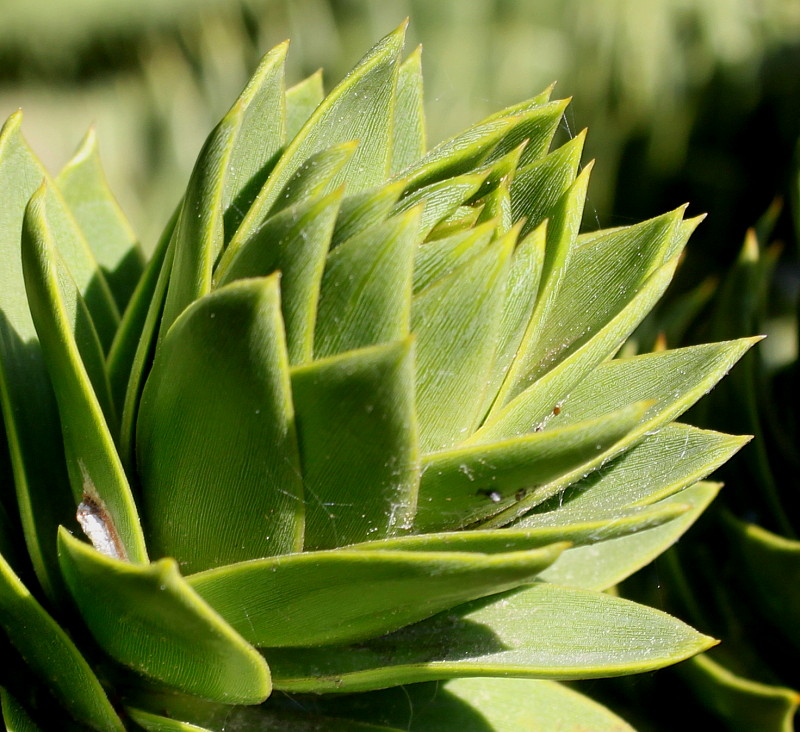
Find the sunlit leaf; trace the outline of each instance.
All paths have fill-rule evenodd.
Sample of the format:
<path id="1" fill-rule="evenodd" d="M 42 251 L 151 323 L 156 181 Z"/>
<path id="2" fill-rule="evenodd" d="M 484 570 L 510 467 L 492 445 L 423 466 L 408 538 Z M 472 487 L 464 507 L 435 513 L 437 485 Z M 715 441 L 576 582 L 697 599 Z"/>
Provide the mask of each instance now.
<path id="1" fill-rule="evenodd" d="M 180 575 L 175 560 L 163 559 L 146 566 L 134 565 L 104 556 L 62 529 L 59 534 L 59 557 L 66 582 L 84 621 L 98 644 L 114 659 L 126 666 L 177 689 L 209 700 L 243 704 L 260 703 L 271 691 L 269 669 L 261 656 L 250 646 L 195 593 Z"/>
<path id="2" fill-rule="evenodd" d="M 377 639 L 351 647 L 265 650 L 276 689 L 298 692 L 342 692 L 365 691 L 398 684 L 456 677 L 513 676 L 523 678 L 571 679 L 578 675 L 587 678 L 653 670 L 701 652 L 716 643 L 663 612 L 604 594 L 543 583 L 468 604 Z"/>

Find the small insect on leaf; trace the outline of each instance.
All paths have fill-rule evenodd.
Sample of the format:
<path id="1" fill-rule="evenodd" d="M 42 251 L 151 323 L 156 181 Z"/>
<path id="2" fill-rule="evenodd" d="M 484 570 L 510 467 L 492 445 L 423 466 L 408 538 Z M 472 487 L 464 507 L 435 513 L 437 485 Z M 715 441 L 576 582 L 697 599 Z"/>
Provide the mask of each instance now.
<path id="1" fill-rule="evenodd" d="M 486 497 L 494 503 L 498 503 L 502 500 L 503 496 L 499 491 L 491 489 L 480 489 L 477 491 L 477 495 L 481 495 Z"/>

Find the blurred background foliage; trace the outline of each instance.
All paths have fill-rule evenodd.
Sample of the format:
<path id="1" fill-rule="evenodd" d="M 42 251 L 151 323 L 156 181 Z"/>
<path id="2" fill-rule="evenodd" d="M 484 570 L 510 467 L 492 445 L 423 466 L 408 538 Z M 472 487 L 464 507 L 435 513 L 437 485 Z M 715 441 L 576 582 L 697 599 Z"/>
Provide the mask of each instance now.
<path id="1" fill-rule="evenodd" d="M 171 209 L 207 130 L 225 110 L 263 52 L 288 37 L 292 39 L 288 65 L 289 81 L 296 81 L 323 66 L 330 87 L 373 41 L 410 15 L 410 41 L 423 43 L 430 139 L 433 143 L 504 105 L 529 97 L 556 80 L 558 97 L 574 95 L 565 136 L 590 126 L 586 159 L 598 157 L 588 211 L 605 226 L 641 220 L 691 200 L 693 213 L 714 213 L 697 234 L 695 256 L 733 259 L 743 231 L 776 196 L 785 192 L 800 121 L 800 8 L 797 0 L 438 0 L 117 0 L 69 0 L 55 8 L 46 0 L 3 0 L 0 28 L 0 111 L 5 115 L 22 105 L 27 136 L 51 167 L 62 165 L 90 123 L 96 123 L 111 183 L 148 247 Z"/>
<path id="2" fill-rule="evenodd" d="M 589 126 L 585 160 L 597 157 L 589 199 L 587 228 L 620 225 L 648 218 L 690 201 L 690 213 L 710 213 L 693 237 L 686 261 L 664 307 L 645 323 L 626 348 L 633 352 L 709 339 L 767 332 L 771 335 L 697 417 L 718 430 L 751 432 L 760 437 L 722 477 L 728 484 L 716 506 L 676 552 L 638 576 L 623 591 L 675 613 L 725 642 L 719 649 L 672 672 L 640 677 L 621 685 L 593 682 L 587 688 L 644 729 L 673 729 L 690 718 L 707 729 L 791 731 L 799 697 L 797 611 L 800 606 L 800 496 L 798 492 L 797 353 L 798 231 L 797 142 L 800 137 L 800 1 L 792 0 L 162 0 L 68 0 L 55 7 L 47 0 L 3 0 L 0 10 L 0 115 L 23 107 L 25 134 L 54 173 L 67 159 L 91 123 L 95 124 L 111 185 L 149 250 L 174 206 L 205 135 L 230 104 L 265 51 L 289 37 L 288 82 L 292 84 L 323 66 L 328 89 L 381 36 L 410 15 L 409 42 L 422 43 L 430 144 L 500 108 L 527 98 L 557 80 L 556 97 L 574 96 L 562 134 L 566 138 Z M 702 713 L 691 702 L 690 687 L 706 707 Z M 741 249 L 744 231 L 759 221 Z M 664 704 L 665 694 L 683 704 Z"/>

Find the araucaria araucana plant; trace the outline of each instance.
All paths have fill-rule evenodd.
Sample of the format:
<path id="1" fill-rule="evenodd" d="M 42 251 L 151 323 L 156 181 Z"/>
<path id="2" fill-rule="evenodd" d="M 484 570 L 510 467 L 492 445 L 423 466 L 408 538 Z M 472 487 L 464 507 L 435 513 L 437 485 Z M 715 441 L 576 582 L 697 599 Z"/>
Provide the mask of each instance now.
<path id="1" fill-rule="evenodd" d="M 753 342 L 752 338 L 618 359 L 613 355 L 665 290 L 696 220 L 683 220 L 683 208 L 631 227 L 578 234 L 590 166 L 578 171 L 583 134 L 548 152 L 566 104 L 541 95 L 491 117 L 426 152 L 419 52 L 402 61 L 403 27 L 379 42 L 334 90 L 323 97 L 319 75 L 284 89 L 285 44 L 272 50 L 202 150 L 182 201 L 147 265 L 103 180 L 91 135 L 63 171 L 51 180 L 21 137 L 19 114 L 7 121 L 0 139 L 0 393 L 7 451 L 2 464 L 0 620 L 5 631 L 2 706 L 6 729 L 185 730 L 409 730 L 630 729 L 615 715 L 555 681 L 634 673 L 666 666 L 707 648 L 715 642 L 660 611 L 603 592 L 666 549 L 704 509 L 719 486 L 701 481 L 747 440 L 673 422 L 718 380 Z"/>

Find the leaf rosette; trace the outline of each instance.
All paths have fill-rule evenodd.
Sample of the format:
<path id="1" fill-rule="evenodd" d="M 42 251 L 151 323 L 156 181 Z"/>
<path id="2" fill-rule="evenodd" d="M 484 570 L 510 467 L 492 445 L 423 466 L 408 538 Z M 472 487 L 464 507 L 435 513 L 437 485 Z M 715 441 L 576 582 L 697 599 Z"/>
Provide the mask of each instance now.
<path id="1" fill-rule="evenodd" d="M 698 653 L 716 642 L 666 614 L 603 592 L 665 550 L 691 525 L 719 489 L 704 479 L 747 441 L 674 421 L 717 382 L 755 341 L 743 339 L 618 359 L 617 351 L 664 292 L 697 219 L 685 219 L 683 208 L 631 227 L 579 233 L 591 165 L 579 169 L 583 134 L 550 151 L 567 102 L 550 100 L 550 89 L 426 151 L 419 50 L 402 60 L 403 27 L 379 42 L 326 97 L 315 77 L 285 89 L 285 44 L 269 51 L 241 96 L 208 138 L 172 220 L 147 263 L 102 177 L 92 135 L 56 180 L 49 178 L 20 135 L 20 115 L 10 118 L 0 137 L 0 187 L 3 191 L 0 393 L 9 455 L 2 521 L 0 617 L 15 659 L 4 683 L 3 712 L 8 729 L 48 728 L 54 714 L 43 693 L 78 724 L 94 729 L 222 730 L 231 718 L 243 729 L 407 729 L 387 697 L 401 684 L 422 700 L 428 682 L 447 681 L 442 696 L 419 717 L 439 730 L 464 728 L 457 715 L 482 715 L 487 729 L 520 729 L 514 719 L 561 717 L 600 730 L 626 727 L 615 715 L 553 681 L 626 674 L 659 668 Z M 315 702 L 286 702 L 308 692 L 320 695 Z"/>

